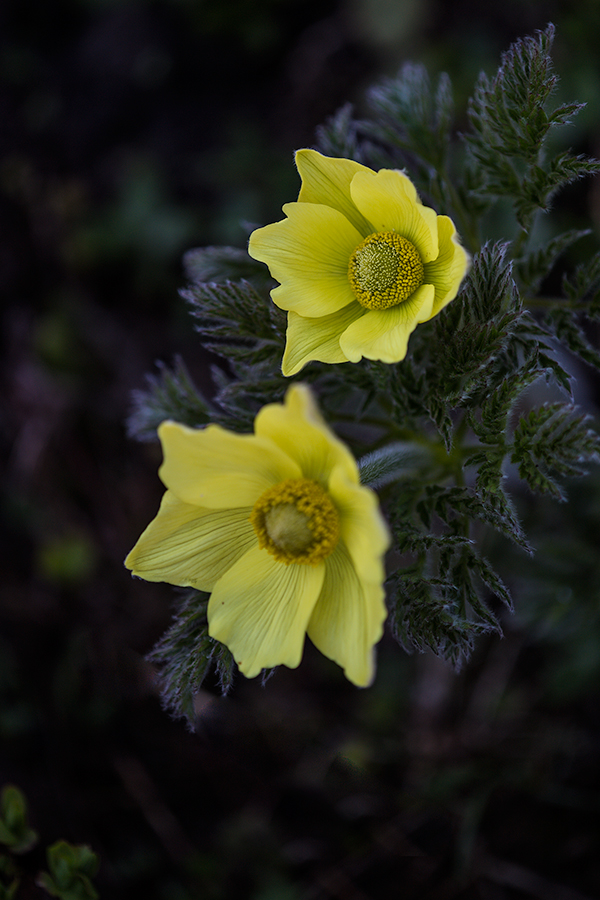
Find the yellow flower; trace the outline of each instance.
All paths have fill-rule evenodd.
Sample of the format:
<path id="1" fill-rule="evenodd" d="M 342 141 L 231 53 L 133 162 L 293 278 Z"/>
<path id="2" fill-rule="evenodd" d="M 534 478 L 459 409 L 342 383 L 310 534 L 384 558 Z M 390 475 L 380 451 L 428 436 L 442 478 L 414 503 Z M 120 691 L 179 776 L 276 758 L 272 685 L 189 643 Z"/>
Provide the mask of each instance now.
<path id="1" fill-rule="evenodd" d="M 293 375 L 312 359 L 327 363 L 357 362 L 363 357 L 392 364 L 405 358 L 409 336 L 418 324 L 430 319 L 455 297 L 469 266 L 469 256 L 459 243 L 452 220 L 421 204 L 412 182 L 401 171 L 384 169 L 377 172 L 348 159 L 326 157 L 306 148 L 295 155 L 302 183 L 298 201 L 284 205 L 285 219 L 252 232 L 248 251 L 253 258 L 265 262 L 280 285 L 271 292 L 274 303 L 288 312 L 287 342 L 282 365 L 283 375 Z"/>
<path id="2" fill-rule="evenodd" d="M 238 435 L 213 424 L 203 429 L 192 429 L 167 420 L 158 428 L 165 458 L 159 474 L 167 489 L 157 514 L 124 562 L 134 574 L 150 581 L 163 581 L 212 593 L 208 607 L 209 635 L 228 646 L 242 672 L 249 678 L 280 664 L 295 668 L 302 658 L 305 633 L 322 653 L 340 665 L 350 681 L 366 687 L 373 679 L 373 648 L 381 636 L 385 617 L 383 556 L 390 540 L 374 492 L 360 484 L 356 462 L 347 448 L 326 426 L 306 385 L 291 385 L 283 404 L 268 404 L 257 414 L 253 435 Z"/>

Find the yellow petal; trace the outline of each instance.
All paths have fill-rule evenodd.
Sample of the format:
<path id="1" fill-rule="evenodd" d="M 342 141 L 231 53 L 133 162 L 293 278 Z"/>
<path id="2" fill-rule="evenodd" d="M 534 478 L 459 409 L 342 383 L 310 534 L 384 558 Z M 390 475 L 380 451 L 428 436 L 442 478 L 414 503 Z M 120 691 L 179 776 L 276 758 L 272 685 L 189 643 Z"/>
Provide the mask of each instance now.
<path id="1" fill-rule="evenodd" d="M 363 582 L 359 579 L 344 544 L 340 544 L 325 563 L 325 577 L 322 590 L 308 625 L 308 635 L 319 651 L 342 667 L 347 678 L 359 687 L 365 687 L 372 683 L 374 675 L 374 646 L 382 636 L 384 623 L 387 613 L 382 585 Z"/>
<path id="2" fill-rule="evenodd" d="M 302 655 L 307 625 L 322 587 L 325 569 L 324 562 L 317 565 L 286 565 L 277 561 L 264 549 L 252 548 L 216 583 L 208 605 L 209 635 L 229 647 L 242 673 L 252 679 L 264 669 L 282 664 L 294 669 L 299 665 Z"/>
<path id="3" fill-rule="evenodd" d="M 327 488 L 330 474 L 334 467 L 341 467 L 348 480 L 357 484 L 359 479 L 356 461 L 346 446 L 335 435 L 324 422 L 308 388 L 304 385 L 294 384 L 287 391 L 284 405 L 276 404 L 267 405 L 260 410 L 255 421 L 255 430 L 257 434 L 272 441 L 279 446 L 286 455 L 296 461 L 304 477 L 315 480 Z"/>
<path id="4" fill-rule="evenodd" d="M 339 344 L 340 336 L 352 322 L 364 315 L 365 311 L 358 303 L 351 303 L 343 309 L 329 315 L 316 318 L 305 318 L 291 311 L 288 314 L 288 325 L 286 335 L 286 346 L 282 362 L 282 371 L 285 376 L 296 375 L 309 361 L 317 361 L 327 363 L 340 363 L 348 361 Z"/>
<path id="5" fill-rule="evenodd" d="M 362 240 L 362 236 L 338 210 L 321 205 L 297 202 L 286 204 L 283 208 L 287 218 L 254 231 L 250 237 L 248 251 L 251 256 L 267 264 L 273 277 L 281 284 L 271 292 L 272 299 L 281 309 L 292 310 L 304 316 L 322 316 L 339 310 L 355 299 L 348 280 L 348 265 L 351 254 Z"/>
<path id="6" fill-rule="evenodd" d="M 311 149 L 303 149 L 296 152 L 296 163 L 302 179 L 302 184 L 298 201 L 325 205 L 339 210 L 365 238 L 370 232 L 370 225 L 356 207 L 351 199 L 350 184 L 355 174 L 360 171 L 372 172 L 372 170 L 352 160 L 327 157 Z"/>
<path id="7" fill-rule="evenodd" d="M 437 259 L 424 265 L 425 274 L 423 279 L 428 283 L 434 284 L 435 290 L 435 297 L 432 310 L 431 317 L 435 316 L 444 306 L 456 297 L 461 283 L 469 268 L 470 258 L 468 254 L 459 243 L 455 227 L 451 219 L 445 216 L 438 216 L 438 230 L 440 251 Z"/>
<path id="8" fill-rule="evenodd" d="M 345 544 L 359 579 L 364 582 L 381 585 L 385 577 L 383 557 L 390 543 L 390 535 L 385 521 L 381 513 L 377 496 L 372 490 L 362 485 L 357 485 L 348 479 L 345 472 L 339 467 L 332 472 L 329 485 L 329 493 L 340 515 L 340 543 Z"/>
<path id="9" fill-rule="evenodd" d="M 412 296 L 398 305 L 385 310 L 370 310 L 361 318 L 350 325 L 340 338 L 340 347 L 351 362 L 358 362 L 362 356 L 387 363 L 394 363 L 403 359 L 406 355 L 409 337 L 418 323 L 426 321 L 430 318 L 434 296 L 434 285 L 422 284 Z"/>
<path id="10" fill-rule="evenodd" d="M 283 480 L 301 476 L 297 464 L 270 440 L 252 435 L 241 435 L 230 432 L 217 425 L 210 425 L 203 429 L 193 429 L 168 420 L 157 429 L 163 446 L 164 461 L 159 471 L 163 483 L 183 502 L 213 509 L 252 506 L 265 490 Z"/>
<path id="11" fill-rule="evenodd" d="M 163 497 L 158 514 L 145 530 L 125 561 L 125 565 L 136 575 L 150 582 L 165 582 L 181 586 L 191 586 L 202 591 L 211 591 L 217 580 L 249 549 L 256 544 L 256 536 L 249 520 L 251 509 L 206 510 L 180 501 L 168 490 Z"/>
<path id="12" fill-rule="evenodd" d="M 433 260 L 438 256 L 437 216 L 435 211 L 416 201 L 416 190 L 408 178 L 399 171 L 383 169 L 376 173 L 368 171 L 358 172 L 352 180 L 351 193 L 354 203 L 371 223 L 373 232 L 394 231 L 411 241 L 417 249 L 423 263 Z"/>

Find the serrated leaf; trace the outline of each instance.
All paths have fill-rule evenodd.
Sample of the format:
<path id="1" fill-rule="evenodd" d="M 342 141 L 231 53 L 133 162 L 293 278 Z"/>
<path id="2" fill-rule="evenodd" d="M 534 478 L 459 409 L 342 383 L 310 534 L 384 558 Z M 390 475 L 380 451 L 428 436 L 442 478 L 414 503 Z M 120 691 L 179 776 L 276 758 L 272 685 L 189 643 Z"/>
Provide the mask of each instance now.
<path id="1" fill-rule="evenodd" d="M 549 115 L 549 119 L 552 125 L 562 126 L 572 124 L 573 117 L 586 107 L 587 103 L 574 102 L 563 104 L 557 108 Z"/>
<path id="2" fill-rule="evenodd" d="M 191 284 L 214 283 L 223 283 L 229 281 L 248 280 L 257 279 L 264 282 L 271 282 L 267 267 L 262 263 L 250 257 L 246 250 L 232 247 L 209 246 L 190 250 L 185 253 L 183 259 L 183 265 L 186 278 Z"/>
<path id="3" fill-rule="evenodd" d="M 358 138 L 358 124 L 353 118 L 353 104 L 347 103 L 336 112 L 333 116 L 326 120 L 325 124 L 317 127 L 316 132 L 316 148 L 323 154 L 330 157 L 353 159 L 358 162 L 363 162 L 363 155 Z"/>
<path id="4" fill-rule="evenodd" d="M 546 169 L 539 165 L 533 165 L 523 179 L 520 192 L 520 196 L 516 198 L 516 207 L 519 221 L 525 228 L 534 210 L 539 209 L 545 212 L 550 208 L 551 201 L 557 192 L 564 187 L 580 178 L 596 174 L 600 171 L 600 163 L 596 160 L 588 158 L 582 155 L 574 156 L 567 152 L 563 152 L 549 161 Z"/>
<path id="5" fill-rule="evenodd" d="M 193 730 L 195 720 L 194 697 L 200 689 L 210 669 L 214 666 L 223 693 L 227 693 L 231 687 L 236 667 L 230 652 L 226 647 L 209 636 L 208 631 L 207 610 L 209 594 L 191 590 L 184 593 L 180 602 L 172 625 L 148 655 L 148 660 L 157 666 L 160 681 L 162 703 L 173 716 L 186 718 L 189 728 Z"/>
<path id="6" fill-rule="evenodd" d="M 537 33 L 535 38 L 528 37 L 517 41 L 502 55 L 501 66 L 491 83 L 485 75 L 481 75 L 469 108 L 469 118 L 479 140 L 473 141 L 468 134 L 465 138 L 481 152 L 486 142 L 492 154 L 501 149 L 507 154 L 535 160 L 550 123 L 544 111 L 544 105 L 555 88 L 557 79 L 552 70 L 550 51 L 554 35 L 554 28 L 550 24 L 545 31 Z"/>
<path id="7" fill-rule="evenodd" d="M 519 297 L 512 275 L 512 262 L 508 255 L 510 244 L 506 242 L 487 242 L 475 256 L 463 289 L 464 303 L 471 319 L 485 325 L 494 316 L 502 312 L 518 309 Z"/>
<path id="8" fill-rule="evenodd" d="M 156 431 L 161 422 L 171 419 L 191 427 L 197 427 L 210 421 L 211 414 L 209 405 L 194 384 L 181 358 L 176 357 L 173 369 L 169 369 L 164 363 L 158 361 L 159 375 L 146 375 L 148 389 L 134 391 L 132 395 L 132 410 L 127 421 L 128 435 L 141 441 L 157 440 Z"/>
<path id="9" fill-rule="evenodd" d="M 569 308 L 554 308 L 547 314 L 547 319 L 552 325 L 558 339 L 574 354 L 593 367 L 600 370 L 600 351 L 591 345 L 577 321 L 574 313 Z"/>
<path id="10" fill-rule="evenodd" d="M 373 115 L 373 119 L 361 123 L 361 130 L 368 137 L 380 143 L 392 153 L 386 162 L 385 155 L 380 158 L 379 163 L 387 167 L 398 165 L 399 156 L 410 163 L 411 175 L 425 190 L 443 168 L 448 149 L 453 113 L 453 103 L 450 79 L 445 73 L 441 75 L 437 88 L 433 93 L 428 73 L 423 66 L 409 63 L 403 66 L 395 78 L 386 79 L 368 92 L 367 102 Z"/>
<path id="11" fill-rule="evenodd" d="M 516 261 L 516 270 L 521 286 L 532 294 L 538 291 L 542 282 L 551 272 L 559 256 L 577 241 L 590 234 L 590 229 L 580 230 L 573 229 L 565 232 L 551 239 L 541 246 L 531 251 Z"/>
<path id="12" fill-rule="evenodd" d="M 550 54 L 555 28 L 550 24 L 544 31 L 514 43 L 502 57 L 501 66 L 492 80 L 481 74 L 469 106 L 468 113 L 471 130 L 464 138 L 476 177 L 476 192 L 496 198 L 507 197 L 512 199 L 517 220 L 523 232 L 528 232 L 538 211 L 546 211 L 555 193 L 575 179 L 598 172 L 598 161 L 564 152 L 550 157 L 544 150 L 550 128 L 567 124 L 580 108 L 581 104 L 564 104 L 548 112 L 547 105 L 559 79 L 553 72 Z"/>
<path id="13" fill-rule="evenodd" d="M 583 311 L 591 318 L 600 318 L 600 292 L 598 288 L 600 280 L 600 251 L 597 251 L 587 262 L 579 264 L 572 274 L 563 276 L 563 288 L 571 308 Z"/>
<path id="14" fill-rule="evenodd" d="M 519 474 L 532 490 L 539 493 L 548 493 L 557 499 L 564 500 L 566 496 L 552 473 L 565 477 L 585 475 L 585 464 L 598 460 L 600 449 L 600 438 L 590 427 L 590 417 L 580 413 L 571 405 L 556 403 L 543 405 L 522 416 L 514 433 L 511 459 L 518 467 Z"/>
<path id="15" fill-rule="evenodd" d="M 488 561 L 483 557 L 471 546 L 467 546 L 461 549 L 467 561 L 469 569 L 474 572 L 489 589 L 511 612 L 513 609 L 513 602 L 509 591 L 501 578 Z M 478 614 L 480 609 L 475 609 Z"/>
<path id="16" fill-rule="evenodd" d="M 531 554 L 531 548 L 523 532 L 511 502 L 500 485 L 500 490 L 488 494 L 483 491 L 476 493 L 467 488 L 451 486 L 447 487 L 437 485 L 426 487 L 427 503 L 431 510 L 445 522 L 451 524 L 454 518 L 466 516 L 469 520 L 475 519 L 489 525 L 516 543 L 527 552 Z"/>
<path id="17" fill-rule="evenodd" d="M 488 445 L 497 445 L 500 449 L 500 454 L 504 451 L 508 421 L 515 404 L 525 388 L 531 384 L 543 374 L 537 352 L 528 359 L 523 360 L 521 367 L 504 378 L 482 401 L 478 418 L 470 413 L 469 420 L 474 432 L 482 443 Z M 489 463 L 492 458 L 487 450 Z"/>
<path id="18" fill-rule="evenodd" d="M 466 618 L 470 609 L 475 616 L 478 623 L 482 623 L 490 631 L 502 632 L 496 617 L 483 601 L 473 582 L 473 569 L 479 576 L 479 570 L 484 568 L 475 551 L 463 545 L 455 554 L 448 554 L 445 561 L 440 554 L 440 576 L 444 582 L 452 585 L 455 592 L 455 600 L 460 618 Z M 475 569 L 475 562 L 481 564 Z"/>
<path id="19" fill-rule="evenodd" d="M 289 383 L 278 371 L 274 372 L 269 364 L 255 365 L 248 371 L 238 373 L 234 368 L 235 379 L 222 375 L 213 377 L 219 387 L 216 399 L 220 408 L 212 419 L 229 428 L 242 433 L 252 431 L 255 417 L 262 406 L 269 402 L 278 402 L 282 400 Z"/>
<path id="20" fill-rule="evenodd" d="M 406 553 L 421 554 L 430 549 L 459 545 L 466 543 L 470 543 L 469 539 L 462 535 L 450 534 L 437 534 L 430 532 L 424 532 L 414 527 L 405 522 L 394 529 L 394 535 L 398 552 Z"/>
<path id="21" fill-rule="evenodd" d="M 450 662 L 458 669 L 471 654 L 476 636 L 493 630 L 487 623 L 470 621 L 458 615 L 452 608 L 452 603 L 442 596 L 454 594 L 454 586 L 448 583 L 416 577 L 408 577 L 402 573 L 396 573 L 390 580 L 391 610 L 390 617 L 393 635 L 406 650 L 415 649 L 422 652 L 429 648 L 438 656 Z"/>
<path id="22" fill-rule="evenodd" d="M 196 327 L 206 348 L 230 361 L 240 362 L 250 367 L 258 362 L 268 360 L 274 365 L 280 365 L 285 343 L 285 316 L 271 301 L 266 293 L 257 291 L 250 282 L 244 280 L 237 282 L 227 282 L 223 284 L 195 284 L 180 293 L 189 302 L 192 316 L 196 319 Z"/>

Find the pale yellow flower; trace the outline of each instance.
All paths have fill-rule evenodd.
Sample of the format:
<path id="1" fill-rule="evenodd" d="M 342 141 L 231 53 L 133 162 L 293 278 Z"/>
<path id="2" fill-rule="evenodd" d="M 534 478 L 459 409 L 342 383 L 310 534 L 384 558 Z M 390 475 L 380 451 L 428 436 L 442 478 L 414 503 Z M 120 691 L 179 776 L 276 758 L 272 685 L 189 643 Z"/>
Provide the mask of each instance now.
<path id="1" fill-rule="evenodd" d="M 136 575 L 150 581 L 163 581 L 212 593 L 208 607 L 209 634 L 229 648 L 242 672 L 250 679 L 266 668 L 282 664 L 294 668 L 300 663 L 306 633 L 321 652 L 341 666 L 349 680 L 361 687 L 370 684 L 374 674 L 373 649 L 381 636 L 385 617 L 383 556 L 390 540 L 375 494 L 360 483 L 356 462 L 346 446 L 327 428 L 306 385 L 292 385 L 283 403 L 264 406 L 255 419 L 254 434 L 238 435 L 213 424 L 197 430 L 168 421 L 158 428 L 165 458 L 159 474 L 167 489 L 156 517 L 145 530 L 124 563 Z"/>
<path id="2" fill-rule="evenodd" d="M 414 185 L 402 171 L 382 169 L 378 173 L 352 160 L 326 157 L 311 149 L 297 151 L 296 161 L 302 180 L 298 201 L 283 206 L 286 219 L 253 231 L 249 243 L 250 256 L 267 264 L 274 279 L 281 283 L 270 294 L 276 305 L 288 312 L 287 342 L 282 365 L 283 375 L 293 375 L 312 359 L 326 363 L 357 362 L 363 357 L 392 364 L 405 358 L 410 335 L 417 325 L 430 319 L 456 296 L 469 264 L 469 256 L 459 243 L 452 220 L 421 204 Z"/>

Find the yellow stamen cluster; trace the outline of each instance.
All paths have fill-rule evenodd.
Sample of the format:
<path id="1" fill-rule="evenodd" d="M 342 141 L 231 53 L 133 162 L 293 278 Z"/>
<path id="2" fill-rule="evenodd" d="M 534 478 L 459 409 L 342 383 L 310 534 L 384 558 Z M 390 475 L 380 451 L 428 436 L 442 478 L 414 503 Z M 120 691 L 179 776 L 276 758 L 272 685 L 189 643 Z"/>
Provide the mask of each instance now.
<path id="1" fill-rule="evenodd" d="M 254 506 L 250 519 L 258 538 L 259 546 L 266 549 L 278 560 L 286 564 L 297 563 L 314 565 L 331 554 L 337 543 L 339 535 L 339 515 L 328 494 L 316 481 L 305 478 L 285 480 L 264 492 Z"/>
<path id="2" fill-rule="evenodd" d="M 394 232 L 381 232 L 369 235 L 354 251 L 349 261 L 348 279 L 359 303 L 368 309 L 379 310 L 387 309 L 403 302 L 424 282 L 424 268 L 421 258 L 415 246 L 409 240 Z"/>

